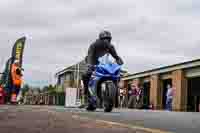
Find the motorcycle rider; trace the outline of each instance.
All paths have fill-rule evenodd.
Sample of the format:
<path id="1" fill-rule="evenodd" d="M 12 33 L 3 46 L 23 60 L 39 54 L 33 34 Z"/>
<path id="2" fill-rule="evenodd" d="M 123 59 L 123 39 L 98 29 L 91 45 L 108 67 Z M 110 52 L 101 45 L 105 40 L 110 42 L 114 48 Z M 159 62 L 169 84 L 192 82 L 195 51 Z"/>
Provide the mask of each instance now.
<path id="1" fill-rule="evenodd" d="M 85 74 L 83 74 L 82 78 L 85 90 L 84 88 L 84 93 L 87 97 L 88 95 L 88 99 L 84 100 L 87 101 L 90 103 L 91 103 L 92 97 L 91 91 L 88 91 L 88 84 L 91 76 L 95 68 L 94 69 L 94 65 L 99 65 L 98 58 L 103 56 L 108 53 L 111 54 L 118 64 L 121 65 L 123 64 L 123 60 L 119 57 L 114 47 L 111 43 L 112 37 L 110 32 L 105 30 L 101 32 L 100 31 L 99 37 L 95 42 L 91 44 L 88 50 L 88 54 L 85 59 L 86 63 L 88 64 L 88 68 Z M 93 104 L 95 105 L 88 105 L 87 110 L 93 110 L 93 108 L 96 108 L 96 103 Z"/>

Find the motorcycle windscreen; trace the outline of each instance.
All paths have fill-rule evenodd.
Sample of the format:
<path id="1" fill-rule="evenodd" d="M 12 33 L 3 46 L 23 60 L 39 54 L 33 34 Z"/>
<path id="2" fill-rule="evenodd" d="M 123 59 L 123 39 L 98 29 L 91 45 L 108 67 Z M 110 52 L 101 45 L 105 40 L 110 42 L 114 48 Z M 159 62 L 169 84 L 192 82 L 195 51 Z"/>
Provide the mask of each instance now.
<path id="1" fill-rule="evenodd" d="M 99 64 L 96 70 L 98 73 L 105 74 L 117 75 L 120 70 L 121 66 L 115 63 L 115 59 L 111 56 L 112 55 L 108 53 L 98 59 L 99 63 Z"/>
<path id="2" fill-rule="evenodd" d="M 103 56 L 98 58 L 99 64 L 113 64 L 115 61 L 115 59 L 108 53 Z"/>

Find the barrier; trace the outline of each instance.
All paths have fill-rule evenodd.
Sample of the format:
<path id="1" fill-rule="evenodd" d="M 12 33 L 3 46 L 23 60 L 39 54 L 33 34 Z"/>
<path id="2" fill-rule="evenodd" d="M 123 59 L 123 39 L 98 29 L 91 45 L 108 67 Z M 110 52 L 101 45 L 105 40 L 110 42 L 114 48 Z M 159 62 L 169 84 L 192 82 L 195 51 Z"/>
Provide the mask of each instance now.
<path id="1" fill-rule="evenodd" d="M 32 94 L 29 94 L 24 96 L 23 99 L 23 104 L 39 105 L 60 105 L 64 106 L 65 102 L 65 93 L 63 92 L 59 93 L 52 94 L 46 93 L 34 94 L 36 95 Z"/>
<path id="2" fill-rule="evenodd" d="M 80 105 L 77 105 L 77 90 L 79 89 L 75 88 L 66 88 L 65 91 L 65 107 L 76 107 Z"/>

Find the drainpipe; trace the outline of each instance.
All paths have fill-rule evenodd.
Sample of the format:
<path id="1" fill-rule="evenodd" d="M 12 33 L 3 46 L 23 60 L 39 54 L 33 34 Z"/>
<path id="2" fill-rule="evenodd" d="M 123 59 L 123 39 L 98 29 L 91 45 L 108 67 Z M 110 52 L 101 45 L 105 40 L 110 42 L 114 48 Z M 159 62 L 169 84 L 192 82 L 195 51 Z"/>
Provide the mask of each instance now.
<path id="1" fill-rule="evenodd" d="M 80 99 L 79 88 L 79 64 L 78 62 L 77 73 L 77 98 Z"/>

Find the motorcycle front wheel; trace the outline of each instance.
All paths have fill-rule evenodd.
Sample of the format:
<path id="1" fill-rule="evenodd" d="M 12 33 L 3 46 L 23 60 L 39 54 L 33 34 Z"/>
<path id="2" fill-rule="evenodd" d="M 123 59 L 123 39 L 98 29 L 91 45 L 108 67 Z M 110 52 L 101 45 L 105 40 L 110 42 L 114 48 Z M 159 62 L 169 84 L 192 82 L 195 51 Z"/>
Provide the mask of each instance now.
<path id="1" fill-rule="evenodd" d="M 103 100 L 104 112 L 111 112 L 113 109 L 115 101 L 115 98 L 117 93 L 117 89 L 115 85 L 112 81 L 108 81 L 104 82 L 104 86 L 103 84 L 104 87 L 102 87 Z"/>

